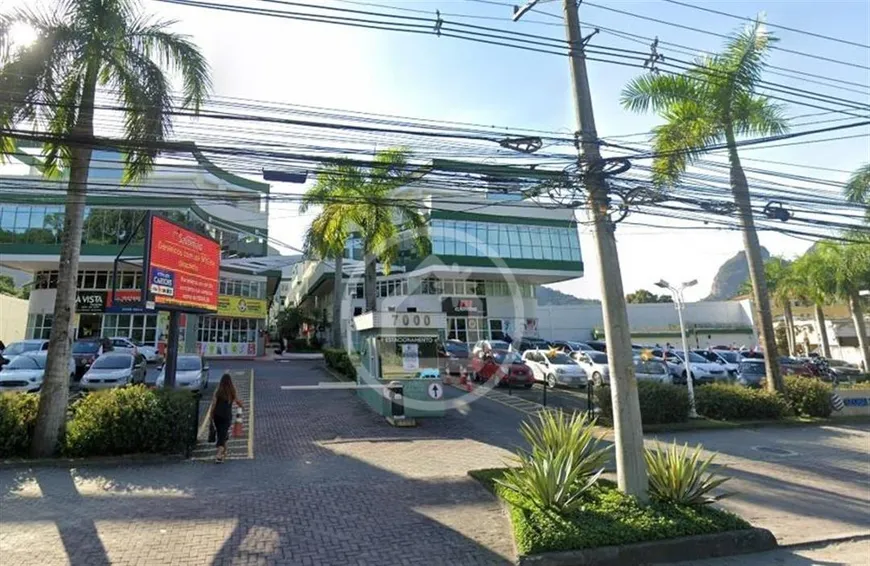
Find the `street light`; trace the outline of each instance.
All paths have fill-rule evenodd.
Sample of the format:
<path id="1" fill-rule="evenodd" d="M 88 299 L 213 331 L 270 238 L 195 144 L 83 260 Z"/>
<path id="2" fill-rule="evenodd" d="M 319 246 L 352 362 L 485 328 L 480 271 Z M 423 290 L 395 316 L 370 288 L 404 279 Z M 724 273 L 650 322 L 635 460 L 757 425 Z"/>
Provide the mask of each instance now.
<path id="1" fill-rule="evenodd" d="M 678 287 L 673 287 L 666 280 L 661 280 L 655 284 L 656 286 L 670 291 L 673 297 L 678 316 L 684 355 L 684 361 L 686 369 L 687 385 L 690 404 L 690 418 L 698 418 L 696 411 L 693 384 L 693 380 L 690 362 L 690 356 L 682 311 L 684 307 L 683 291 L 687 288 L 697 285 L 697 280 L 686 282 Z"/>

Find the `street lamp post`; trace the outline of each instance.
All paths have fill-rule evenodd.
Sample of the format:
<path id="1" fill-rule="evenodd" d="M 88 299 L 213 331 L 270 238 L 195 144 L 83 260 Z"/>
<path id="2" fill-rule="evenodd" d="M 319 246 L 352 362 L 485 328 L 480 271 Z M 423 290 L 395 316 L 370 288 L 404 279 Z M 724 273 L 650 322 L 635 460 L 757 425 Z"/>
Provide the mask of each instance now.
<path id="1" fill-rule="evenodd" d="M 661 288 L 668 289 L 671 293 L 673 297 L 678 315 L 679 323 L 684 355 L 684 363 L 686 370 L 686 376 L 689 400 L 690 404 L 690 418 L 698 418 L 696 410 L 693 383 L 693 375 L 691 370 L 690 355 L 684 321 L 682 312 L 684 307 L 683 290 L 697 284 L 697 280 L 686 282 L 678 287 L 674 287 L 664 280 L 661 280 L 654 284 Z"/>

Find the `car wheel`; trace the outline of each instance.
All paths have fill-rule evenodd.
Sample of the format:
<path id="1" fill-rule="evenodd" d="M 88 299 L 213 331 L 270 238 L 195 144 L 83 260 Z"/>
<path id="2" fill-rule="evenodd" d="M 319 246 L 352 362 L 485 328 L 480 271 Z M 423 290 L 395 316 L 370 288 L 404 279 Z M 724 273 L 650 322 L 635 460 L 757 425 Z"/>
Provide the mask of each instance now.
<path id="1" fill-rule="evenodd" d="M 549 374 L 546 378 L 547 385 L 551 388 L 556 388 L 557 384 L 556 376 L 553 374 Z"/>
<path id="2" fill-rule="evenodd" d="M 531 389 L 533 387 L 534 383 L 526 383 L 525 385 L 524 383 L 524 388 L 527 389 Z"/>
<path id="3" fill-rule="evenodd" d="M 599 387 L 603 385 L 603 380 L 601 375 L 599 372 L 595 372 L 592 376 L 592 380 L 593 384 L 594 385 Z"/>

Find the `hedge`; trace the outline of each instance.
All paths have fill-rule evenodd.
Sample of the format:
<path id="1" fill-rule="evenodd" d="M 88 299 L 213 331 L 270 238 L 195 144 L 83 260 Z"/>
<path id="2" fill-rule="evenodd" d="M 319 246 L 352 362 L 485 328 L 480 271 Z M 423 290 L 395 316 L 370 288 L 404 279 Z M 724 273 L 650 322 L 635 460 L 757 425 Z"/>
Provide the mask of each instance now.
<path id="1" fill-rule="evenodd" d="M 831 398 L 833 390 L 831 385 L 814 378 L 795 376 L 784 376 L 785 390 L 785 397 L 795 414 L 808 417 L 829 417 L 833 410 Z"/>
<path id="2" fill-rule="evenodd" d="M 687 422 L 690 407 L 687 388 L 680 386 L 650 381 L 638 381 L 638 393 L 640 404 L 642 424 L 661 424 L 683 422 Z M 595 389 L 596 400 L 601 412 L 601 416 L 607 421 L 613 423 L 613 418 L 610 386 L 602 386 Z"/>
<path id="3" fill-rule="evenodd" d="M 338 349 L 324 348 L 323 353 L 325 362 L 328 367 L 347 379 L 353 380 L 357 380 L 356 370 L 350 357 L 344 349 Z"/>
<path id="4" fill-rule="evenodd" d="M 789 405 L 784 398 L 777 394 L 766 390 L 749 388 L 734 384 L 711 384 L 695 388 L 694 392 L 697 412 L 701 415 L 712 419 L 721 420 L 779 419 L 785 416 L 790 412 Z"/>
<path id="5" fill-rule="evenodd" d="M 0 394 L 0 458 L 21 457 L 26 456 L 29 449 L 30 442 L 35 426 L 39 398 L 37 394 L 26 393 L 20 394 L 10 394 Z"/>
<path id="6" fill-rule="evenodd" d="M 157 389 L 153 390 L 140 385 L 90 393 L 74 403 L 72 407 L 72 416 L 67 424 L 63 447 L 64 454 L 75 457 L 117 455 L 136 453 L 182 453 L 195 439 L 195 412 L 198 401 L 190 391 Z"/>

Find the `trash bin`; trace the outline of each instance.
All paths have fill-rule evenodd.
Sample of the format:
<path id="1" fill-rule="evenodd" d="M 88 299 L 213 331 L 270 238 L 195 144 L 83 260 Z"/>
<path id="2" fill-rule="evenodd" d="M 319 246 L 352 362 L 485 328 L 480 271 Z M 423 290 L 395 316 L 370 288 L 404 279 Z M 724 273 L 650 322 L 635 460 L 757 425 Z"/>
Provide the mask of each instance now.
<path id="1" fill-rule="evenodd" d="M 401 419 L 405 417 L 404 406 L 403 384 L 397 381 L 392 381 L 387 386 L 388 395 L 391 403 L 390 414 L 393 419 Z"/>

